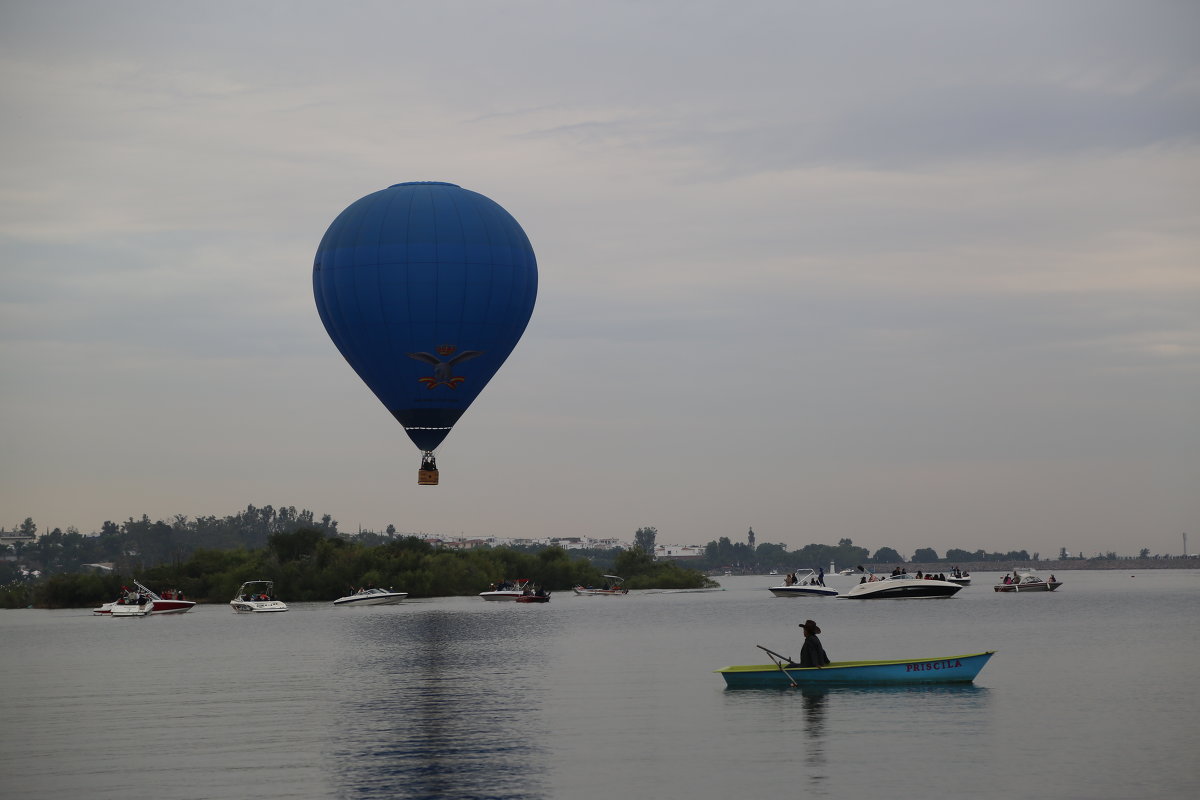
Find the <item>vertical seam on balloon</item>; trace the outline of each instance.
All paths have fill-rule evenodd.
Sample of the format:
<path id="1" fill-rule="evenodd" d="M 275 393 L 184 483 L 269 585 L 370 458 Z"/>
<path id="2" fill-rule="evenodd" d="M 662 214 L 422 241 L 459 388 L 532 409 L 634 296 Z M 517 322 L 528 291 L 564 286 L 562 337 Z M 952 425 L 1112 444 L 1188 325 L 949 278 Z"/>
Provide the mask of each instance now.
<path id="1" fill-rule="evenodd" d="M 384 270 L 382 251 L 384 231 L 388 228 L 387 222 L 390 217 L 392 207 L 402 192 L 396 191 L 389 198 L 382 217 L 376 243 L 376 260 L 375 267 L 379 318 L 386 342 L 389 355 L 393 354 L 393 345 L 384 302 L 384 290 L 382 277 Z M 394 360 L 388 364 L 389 377 L 393 383 L 398 384 L 399 380 L 398 372 Z"/>
<path id="2" fill-rule="evenodd" d="M 455 218 L 458 226 L 459 239 L 462 250 L 462 257 L 463 273 L 460 291 L 459 311 L 456 322 L 456 340 L 460 338 L 463 330 L 466 300 L 469 294 L 467 288 L 469 284 L 471 267 L 469 253 L 469 246 L 463 221 L 463 212 L 455 193 L 450 193 L 451 200 Z M 461 346 L 461 342 L 454 343 Z"/>

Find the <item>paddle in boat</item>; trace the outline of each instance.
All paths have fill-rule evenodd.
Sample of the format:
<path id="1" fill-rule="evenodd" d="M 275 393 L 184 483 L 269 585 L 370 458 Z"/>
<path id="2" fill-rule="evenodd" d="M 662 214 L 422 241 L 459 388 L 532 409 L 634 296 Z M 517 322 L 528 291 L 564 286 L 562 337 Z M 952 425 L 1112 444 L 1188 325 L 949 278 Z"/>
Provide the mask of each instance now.
<path id="1" fill-rule="evenodd" d="M 363 587 L 349 595 L 337 599 L 332 603 L 336 606 L 365 606 L 398 604 L 408 596 L 406 592 L 396 592 L 389 589 L 370 587 Z"/>
<path id="2" fill-rule="evenodd" d="M 582 586 L 578 585 L 574 587 L 574 591 L 577 595 L 584 596 L 607 596 L 624 595 L 628 593 L 628 589 L 623 587 L 623 578 L 613 575 L 604 575 L 603 577 L 609 580 L 602 587 Z"/>
<path id="3" fill-rule="evenodd" d="M 195 605 L 194 601 L 184 600 L 178 590 L 164 591 L 161 596 L 134 579 L 134 589 L 123 588 L 121 596 L 116 600 L 93 609 L 93 614 L 108 616 L 136 616 L 174 614 L 186 613 Z"/>
<path id="4" fill-rule="evenodd" d="M 1019 570 L 1014 568 L 1012 575 L 1005 574 L 1002 582 L 993 587 L 995 592 L 1010 593 L 1029 592 L 1033 591 L 1040 592 L 1052 592 L 1062 585 L 1061 581 L 1057 581 L 1052 574 L 1049 580 L 1042 579 L 1033 569 Z"/>
<path id="5" fill-rule="evenodd" d="M 834 597 L 838 595 L 837 590 L 825 586 L 818 578 L 813 569 L 805 569 L 795 571 L 786 576 L 783 583 L 769 588 L 770 592 L 777 597 L 791 597 L 795 596 L 812 597 Z"/>
<path id="6" fill-rule="evenodd" d="M 800 667 L 790 658 L 758 645 L 772 658 L 773 664 L 732 666 L 715 671 L 724 677 L 728 688 L 778 688 L 847 685 L 881 685 L 947 683 L 971 683 L 994 653 L 990 651 L 974 654 L 922 659 L 832 662 L 822 667 Z"/>
<path id="7" fill-rule="evenodd" d="M 266 580 L 244 581 L 230 604 L 235 613 L 261 613 L 284 612 L 288 611 L 288 606 L 274 596 L 273 581 Z"/>
<path id="8" fill-rule="evenodd" d="M 840 594 L 839 598 L 860 599 L 901 599 L 924 598 L 950 598 L 964 587 L 948 581 L 901 573 L 892 575 L 877 580 L 874 575 L 862 578 L 860 582 L 847 592 Z"/>

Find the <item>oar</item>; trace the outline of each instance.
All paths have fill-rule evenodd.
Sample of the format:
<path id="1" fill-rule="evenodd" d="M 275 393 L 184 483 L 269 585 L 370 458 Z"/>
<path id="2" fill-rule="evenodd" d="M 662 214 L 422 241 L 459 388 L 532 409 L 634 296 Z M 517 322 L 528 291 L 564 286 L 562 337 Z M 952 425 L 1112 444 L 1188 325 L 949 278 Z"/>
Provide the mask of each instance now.
<path id="1" fill-rule="evenodd" d="M 780 671 L 788 678 L 791 685 L 795 689 L 798 685 L 793 677 L 787 671 L 783 665 L 785 660 L 789 664 L 794 663 L 790 657 L 783 656 L 767 648 L 760 645 L 755 645 L 770 655 L 777 665 Z"/>

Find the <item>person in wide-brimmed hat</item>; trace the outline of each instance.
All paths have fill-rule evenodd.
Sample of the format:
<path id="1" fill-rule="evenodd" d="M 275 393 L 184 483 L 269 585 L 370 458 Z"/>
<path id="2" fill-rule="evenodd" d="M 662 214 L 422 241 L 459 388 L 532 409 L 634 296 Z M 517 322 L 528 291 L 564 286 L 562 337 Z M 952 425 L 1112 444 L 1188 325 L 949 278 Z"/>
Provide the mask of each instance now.
<path id="1" fill-rule="evenodd" d="M 820 667 L 831 663 L 817 635 L 822 631 L 813 620 L 809 619 L 800 625 L 805 638 L 800 656 L 799 667 Z"/>

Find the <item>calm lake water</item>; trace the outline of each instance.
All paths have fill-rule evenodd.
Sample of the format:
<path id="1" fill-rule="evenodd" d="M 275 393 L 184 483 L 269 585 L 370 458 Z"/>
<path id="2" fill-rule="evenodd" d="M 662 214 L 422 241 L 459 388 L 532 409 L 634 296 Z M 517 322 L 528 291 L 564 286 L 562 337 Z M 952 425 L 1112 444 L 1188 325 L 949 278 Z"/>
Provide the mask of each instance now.
<path id="1" fill-rule="evenodd" d="M 7 798 L 262 798 L 597 798 L 710 799 L 808 796 L 846 799 L 917 792 L 967 797 L 1172 798 L 1200 796 L 1200 697 L 1195 666 L 1200 662 L 1200 570 L 1132 572 L 1062 572 L 1056 593 L 1005 595 L 991 591 L 1001 573 L 975 573 L 974 584 L 948 600 L 853 600 L 774 597 L 765 589 L 779 577 L 724 577 L 725 591 L 585 598 L 557 592 L 548 605 L 489 603 L 473 597 L 420 600 L 393 607 L 335 608 L 326 604 L 295 604 L 282 615 L 234 615 L 227 606 L 200 606 L 177 618 L 107 619 L 82 611 L 0 611 L 0 796 Z M 922 658 L 998 650 L 972 687 L 728 691 L 714 668 L 765 661 L 755 644 L 798 655 L 807 616 L 823 627 L 822 640 L 832 659 Z M 829 585 L 848 590 L 854 579 L 832 576 Z"/>

